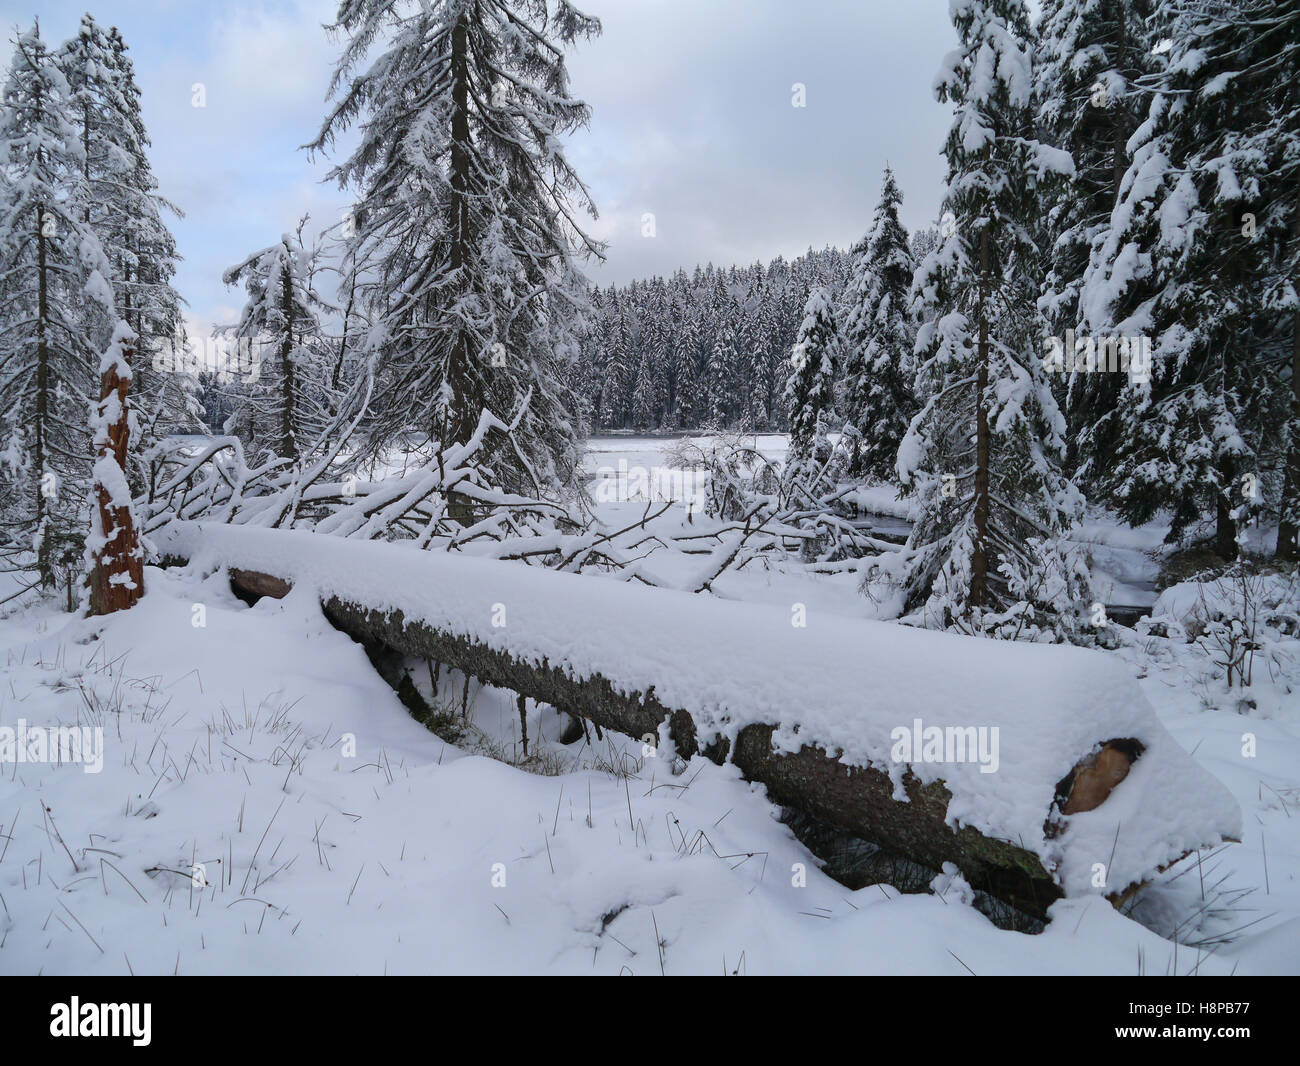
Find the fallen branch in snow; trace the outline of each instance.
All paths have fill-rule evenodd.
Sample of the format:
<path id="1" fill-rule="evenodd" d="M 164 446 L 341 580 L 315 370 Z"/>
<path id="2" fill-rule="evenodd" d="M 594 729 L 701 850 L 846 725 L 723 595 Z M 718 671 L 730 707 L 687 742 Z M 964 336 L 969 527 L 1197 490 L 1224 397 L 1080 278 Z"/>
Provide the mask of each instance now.
<path id="1" fill-rule="evenodd" d="M 742 543 L 726 562 L 740 570 L 753 561 L 771 556 L 789 564 L 792 553 L 812 570 L 897 547 L 878 538 L 855 521 L 856 508 L 848 499 L 859 486 L 839 483 L 836 476 L 848 464 L 843 445 L 833 447 L 824 461 L 816 464 L 791 464 L 783 468 L 737 434 L 720 434 L 709 438 L 703 445 L 687 437 L 665 454 L 677 467 L 706 469 L 708 490 L 704 510 L 720 526 L 694 535 L 709 538 L 735 531 L 743 532 Z M 674 539 L 678 548 L 692 537 L 686 534 Z"/>
<path id="2" fill-rule="evenodd" d="M 484 455 L 490 438 L 499 437 L 512 445 L 512 434 L 526 408 L 527 400 L 508 425 L 485 410 L 469 440 L 440 450 L 414 468 L 376 482 L 364 481 L 338 462 L 344 445 L 358 425 L 341 426 L 337 439 L 310 449 L 298 464 L 274 457 L 253 468 L 248 465 L 241 440 L 235 437 L 212 438 L 197 449 L 187 441 L 164 441 L 149 458 L 150 488 L 141 505 L 146 536 L 161 537 L 172 523 L 194 520 L 232 525 L 282 529 L 299 528 L 351 540 L 409 540 L 422 549 L 472 553 L 577 572 L 588 566 L 621 573 L 624 579 L 651 585 L 672 585 L 643 566 L 644 559 L 666 543 L 649 531 L 649 524 L 669 510 L 671 503 L 619 530 L 604 531 L 589 526 L 563 502 L 498 489 Z M 629 534 L 635 538 L 630 544 L 618 542 Z M 722 530 L 702 535 L 720 539 Z"/>
<path id="3" fill-rule="evenodd" d="M 648 501 L 641 518 L 618 529 L 608 529 L 576 499 L 577 509 L 557 500 L 505 492 L 496 487 L 487 456 L 491 439 L 513 448 L 513 436 L 528 400 L 508 425 L 485 410 L 469 440 L 440 450 L 413 468 L 375 482 L 363 481 L 339 459 L 359 422 L 336 419 L 335 436 L 310 448 L 297 464 L 272 457 L 256 467 L 248 467 L 241 442 L 235 437 L 215 438 L 196 450 L 184 442 L 163 443 L 150 459 L 151 489 L 142 504 L 146 536 L 160 536 L 172 522 L 189 520 L 284 529 L 303 529 L 353 540 L 408 540 L 421 549 L 462 552 L 572 572 L 594 568 L 627 582 L 715 596 L 714 582 L 725 573 L 752 565 L 801 565 L 821 573 L 856 567 L 856 559 L 897 547 L 862 527 L 853 504 L 845 502 L 853 486 L 839 486 L 832 476 L 839 452 L 818 467 L 783 470 L 738 436 L 719 435 L 704 446 L 685 440 L 668 457 L 678 465 L 708 470 L 708 497 L 702 514 L 689 513 L 684 523 L 669 517 L 672 501 Z M 668 577 L 653 566 L 658 552 L 702 557 L 700 566 L 682 576 Z"/>

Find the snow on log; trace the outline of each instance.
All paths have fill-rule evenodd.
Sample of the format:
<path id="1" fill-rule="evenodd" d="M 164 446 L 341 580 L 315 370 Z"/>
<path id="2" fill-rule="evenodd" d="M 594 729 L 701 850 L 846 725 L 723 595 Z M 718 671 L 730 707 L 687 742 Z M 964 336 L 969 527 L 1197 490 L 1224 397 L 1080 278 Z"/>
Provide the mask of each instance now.
<path id="1" fill-rule="evenodd" d="M 301 532 L 175 522 L 157 545 L 164 556 L 185 559 L 202 569 L 228 568 L 252 595 L 283 595 L 289 586 L 314 589 L 331 621 L 354 636 L 447 664 L 469 674 L 638 738 L 665 723 L 680 753 L 730 759 L 748 779 L 765 784 L 772 798 L 930 867 L 954 861 L 972 884 L 1039 916 L 1061 895 L 1102 894 L 1114 900 L 1194 850 L 1240 838 L 1241 812 L 1225 787 L 1191 758 L 1161 725 L 1127 669 L 1100 653 L 1071 647 L 1001 642 L 808 612 L 803 627 L 795 610 L 735 602 L 450 553 L 421 552 L 399 543 L 355 542 Z"/>

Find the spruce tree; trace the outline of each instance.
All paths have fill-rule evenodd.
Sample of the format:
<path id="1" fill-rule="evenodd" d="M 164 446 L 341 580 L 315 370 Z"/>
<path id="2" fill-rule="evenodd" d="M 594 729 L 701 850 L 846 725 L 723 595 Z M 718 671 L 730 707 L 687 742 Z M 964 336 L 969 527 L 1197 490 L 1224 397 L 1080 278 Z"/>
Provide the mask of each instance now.
<path id="1" fill-rule="evenodd" d="M 771 427 L 776 371 L 771 351 L 772 335 L 774 331 L 771 315 L 771 309 L 766 287 L 760 283 L 748 348 L 741 353 L 750 365 L 750 384 L 747 403 L 747 418 L 750 426 L 755 430 L 765 430 Z"/>
<path id="2" fill-rule="evenodd" d="M 1041 144 L 1034 136 L 1029 15 L 1021 0 L 972 0 L 951 8 L 961 47 L 947 58 L 936 82 L 938 99 L 952 103 L 956 116 L 945 146 L 949 185 L 943 208 L 953 221 L 916 273 L 913 290 L 923 321 L 917 335 L 918 392 L 927 398 L 899 448 L 897 469 L 905 491 L 914 498 L 906 603 L 925 625 L 946 626 L 962 618 L 983 629 L 985 612 L 997 614 L 1024 602 L 1057 614 L 1069 613 L 1086 589 L 1083 566 L 1062 543 L 1062 535 L 1080 515 L 1083 500 L 1061 471 L 1065 427 L 1038 354 L 1042 326 L 1035 312 L 1041 257 L 1032 235 L 1040 181 L 1069 167 L 1068 157 Z"/>
<path id="3" fill-rule="evenodd" d="M 737 341 L 734 328 L 729 320 L 723 320 L 716 329 L 706 368 L 708 420 L 718 428 L 724 428 L 732 422 L 734 399 L 734 375 Z"/>
<path id="4" fill-rule="evenodd" d="M 145 475 L 141 464 L 148 449 L 176 428 L 196 428 L 200 418 L 196 396 L 197 382 L 177 363 L 176 349 L 184 346 L 181 300 L 172 284 L 179 257 L 165 215 L 181 216 L 178 208 L 162 197 L 148 157 L 150 143 L 141 112 L 141 95 L 125 41 L 116 28 L 104 29 L 88 14 L 83 16 L 77 34 L 59 48 L 56 59 L 70 87 L 74 123 L 82 149 L 82 172 L 87 194 L 85 217 L 107 257 L 117 312 L 136 334 L 132 357 L 132 399 L 137 425 L 129 458 L 133 483 L 138 491 Z M 89 327 L 99 347 L 105 345 L 115 320 L 102 316 Z"/>
<path id="5" fill-rule="evenodd" d="M 834 398 L 836 327 L 830 300 L 826 291 L 819 286 L 812 290 L 805 304 L 804 315 L 791 350 L 790 371 L 785 390 L 785 399 L 789 414 L 790 436 L 789 453 L 790 465 L 825 462 L 824 445 L 827 419 L 832 413 Z"/>
<path id="6" fill-rule="evenodd" d="M 69 578 L 81 558 L 90 468 L 90 442 L 85 411 L 99 387 L 95 372 L 100 358 L 92 331 L 114 314 L 109 264 L 86 217 L 90 205 L 81 142 L 75 125 L 73 92 L 36 28 L 19 35 L 0 102 L 0 144 L 6 169 L 0 184 L 0 428 L 4 441 L 0 501 L 5 553 L 19 567 L 32 568 L 47 588 L 55 583 L 56 566 L 67 567 Z"/>
<path id="7" fill-rule="evenodd" d="M 631 394 L 635 381 L 635 368 L 632 362 L 633 347 L 627 314 L 616 298 L 611 308 L 612 318 L 605 355 L 599 421 L 604 428 L 625 429 L 630 416 Z"/>
<path id="8" fill-rule="evenodd" d="M 898 450 L 916 406 L 903 363 L 915 345 L 916 329 L 909 311 L 909 290 L 916 265 L 898 211 L 902 197 L 891 170 L 886 166 L 881 196 L 870 231 L 858 251 L 853 274 L 844 298 L 843 324 L 844 356 L 843 381 L 845 430 L 853 435 L 849 473 L 885 481 L 894 479 Z"/>
<path id="9" fill-rule="evenodd" d="M 236 384 L 236 411 L 228 431 L 240 432 L 246 442 L 264 445 L 276 456 L 296 463 L 314 444 L 327 419 L 328 370 L 317 346 L 320 302 L 312 289 L 309 253 L 301 246 L 301 226 L 297 234 L 284 234 L 278 242 L 251 255 L 222 276 L 227 286 L 243 282 L 248 295 L 239 323 L 227 331 L 251 354 L 258 369 L 256 380 Z"/>
<path id="10" fill-rule="evenodd" d="M 701 330 L 698 312 L 688 307 L 684 312 L 682 331 L 675 349 L 675 372 L 676 390 L 675 419 L 678 427 L 691 428 L 700 425 L 702 404 L 699 374 L 699 355 L 701 344 Z"/>
<path id="11" fill-rule="evenodd" d="M 1152 0 L 1047 0 L 1038 27 L 1038 44 L 1034 70 L 1040 120 L 1046 140 L 1071 154 L 1075 173 L 1047 189 L 1042 220 L 1048 263 L 1039 304 L 1051 333 L 1063 342 L 1068 330 L 1079 336 L 1086 332 L 1079 305 L 1079 292 L 1092 250 L 1107 227 L 1128 162 L 1127 143 L 1143 117 L 1148 99 L 1142 83 L 1158 70 L 1161 55 L 1154 49 L 1161 32 L 1151 18 Z M 1066 398 L 1071 441 L 1077 442 L 1079 431 L 1115 409 L 1123 380 L 1119 375 L 1070 371 L 1056 382 L 1059 397 Z M 1085 454 L 1083 464 L 1073 455 L 1071 464 L 1085 481 L 1098 469 Z M 1109 452 L 1114 442 L 1093 440 L 1092 451 Z"/>
<path id="12" fill-rule="evenodd" d="M 1294 462 L 1295 270 L 1300 212 L 1295 189 L 1300 167 L 1300 107 L 1297 103 L 1297 14 L 1294 5 L 1216 0 L 1191 6 L 1161 0 L 1154 18 L 1170 27 L 1167 63 L 1121 184 L 1121 196 L 1095 252 L 1082 289 L 1083 314 L 1094 332 L 1150 340 L 1150 371 L 1125 377 L 1117 406 L 1086 426 L 1081 447 L 1097 466 L 1091 480 L 1129 523 L 1142 524 L 1163 510 L 1171 517 L 1170 542 L 1180 540 L 1206 518 L 1213 524 L 1215 551 L 1225 559 L 1235 558 L 1243 519 L 1266 504 L 1266 492 L 1294 517 L 1294 476 L 1287 489 L 1269 472 Z"/>
<path id="13" fill-rule="evenodd" d="M 646 406 L 649 412 L 648 427 L 662 426 L 667 414 L 672 372 L 670 328 L 667 294 L 662 280 L 655 277 L 641 323 L 640 342 L 648 360 Z"/>
<path id="14" fill-rule="evenodd" d="M 654 362 L 650 352 L 643 349 L 640 360 L 632 395 L 631 410 L 631 417 L 633 428 L 645 430 L 653 428 L 655 417 L 655 371 Z"/>
<path id="15" fill-rule="evenodd" d="M 578 442 L 572 421 L 576 401 L 561 382 L 560 364 L 576 356 L 575 324 L 587 312 L 588 293 L 579 265 L 601 249 L 578 225 L 578 210 L 594 211 L 585 188 L 562 151 L 562 138 L 588 121 L 588 107 L 569 94 L 563 47 L 599 33 L 599 22 L 562 1 L 549 10 L 548 0 L 428 0 L 412 10 L 398 0 L 343 0 L 333 30 L 348 37 L 330 87 L 337 100 L 310 149 L 324 150 L 351 127 L 360 133 L 356 148 L 330 171 L 335 181 L 358 192 L 351 252 L 363 279 L 361 291 L 375 318 L 366 341 L 385 403 L 372 420 L 369 452 L 378 453 L 409 432 L 425 433 L 440 449 L 470 438 L 485 408 L 507 421 L 528 401 L 512 445 L 498 439 L 491 462 L 504 486 L 533 489 L 534 478 L 557 488 L 576 471 Z M 380 41 L 383 52 L 366 66 L 367 52 Z"/>

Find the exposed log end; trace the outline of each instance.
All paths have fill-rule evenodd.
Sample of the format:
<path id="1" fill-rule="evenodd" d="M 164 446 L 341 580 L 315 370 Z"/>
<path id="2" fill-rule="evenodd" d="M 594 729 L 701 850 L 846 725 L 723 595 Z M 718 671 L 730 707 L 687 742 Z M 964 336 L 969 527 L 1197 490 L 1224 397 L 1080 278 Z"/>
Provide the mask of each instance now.
<path id="1" fill-rule="evenodd" d="M 241 599 L 250 604 L 263 597 L 282 599 L 293 589 L 291 583 L 269 574 L 253 571 L 230 568 L 229 575 L 232 591 Z"/>
<path id="2" fill-rule="evenodd" d="M 1057 786 L 1058 806 L 1063 814 L 1068 815 L 1090 811 L 1100 806 L 1118 784 L 1126 778 L 1133 764 L 1145 749 L 1139 741 L 1129 738 L 1119 738 L 1105 741 L 1097 751 L 1082 759 Z"/>

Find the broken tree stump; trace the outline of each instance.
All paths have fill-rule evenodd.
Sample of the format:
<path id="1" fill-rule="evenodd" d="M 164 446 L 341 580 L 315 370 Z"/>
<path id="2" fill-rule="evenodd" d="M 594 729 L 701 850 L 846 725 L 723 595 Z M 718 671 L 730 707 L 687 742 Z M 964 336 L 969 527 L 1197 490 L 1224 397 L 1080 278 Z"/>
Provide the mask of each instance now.
<path id="1" fill-rule="evenodd" d="M 101 398 L 93 408 L 90 421 L 94 462 L 92 488 L 95 503 L 92 513 L 92 529 L 86 545 L 89 558 L 89 610 L 92 615 L 105 615 L 132 607 L 143 594 L 143 560 L 126 471 L 130 435 L 129 416 L 130 359 L 134 352 L 135 334 L 123 323 L 119 323 L 110 345 L 101 360 Z"/>

